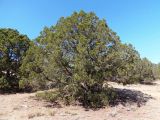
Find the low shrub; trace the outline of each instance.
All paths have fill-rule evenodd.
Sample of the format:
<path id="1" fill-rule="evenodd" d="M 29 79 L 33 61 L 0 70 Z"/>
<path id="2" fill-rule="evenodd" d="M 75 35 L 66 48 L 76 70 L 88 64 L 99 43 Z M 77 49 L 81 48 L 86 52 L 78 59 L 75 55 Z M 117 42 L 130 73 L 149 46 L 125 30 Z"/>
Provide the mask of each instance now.
<path id="1" fill-rule="evenodd" d="M 58 92 L 54 91 L 46 91 L 44 92 L 37 92 L 36 97 L 39 99 L 43 99 L 49 102 L 54 102 L 58 100 L 60 94 Z"/>

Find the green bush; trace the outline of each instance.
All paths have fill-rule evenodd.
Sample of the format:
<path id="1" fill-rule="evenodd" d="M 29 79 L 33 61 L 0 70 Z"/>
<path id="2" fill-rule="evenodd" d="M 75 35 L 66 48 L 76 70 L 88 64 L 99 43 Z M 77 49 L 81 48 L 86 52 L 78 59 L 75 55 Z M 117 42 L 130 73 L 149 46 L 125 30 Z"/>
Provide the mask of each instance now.
<path id="1" fill-rule="evenodd" d="M 82 92 L 79 94 L 80 100 L 83 104 L 85 107 L 98 108 L 108 105 L 113 102 L 116 98 L 116 93 L 111 89 L 113 88 L 102 88 L 104 89 L 96 92 L 91 90 L 92 91 Z"/>
<path id="2" fill-rule="evenodd" d="M 24 80 L 20 80 L 19 83 L 19 89 L 24 91 L 29 92 L 34 91 L 34 89 L 32 83 L 29 82 L 31 81 Z"/>
<path id="3" fill-rule="evenodd" d="M 10 86 L 8 82 L 5 77 L 1 77 L 0 80 L 0 88 L 1 90 L 5 90 L 10 89 Z"/>
<path id="4" fill-rule="evenodd" d="M 36 97 L 39 99 L 43 99 L 50 102 L 54 102 L 57 101 L 60 95 L 60 93 L 55 91 L 47 91 L 43 92 L 40 92 L 36 93 Z"/>
<path id="5" fill-rule="evenodd" d="M 98 108 L 111 104 L 109 103 L 113 103 L 117 96 L 115 92 L 115 91 L 112 90 L 112 88 L 106 88 L 101 91 L 97 92 L 89 91 L 86 92 L 82 91 L 78 91 L 76 98 L 72 96 L 64 94 L 66 96 L 61 95 L 64 93 L 60 93 L 59 91 L 50 91 L 38 92 L 36 93 L 36 97 L 39 99 L 48 101 L 49 102 L 60 102 L 62 99 L 63 101 L 66 105 L 74 104 L 78 102 L 83 103 L 83 106 L 86 107 L 94 108 Z"/>
<path id="6" fill-rule="evenodd" d="M 19 69 L 22 63 L 22 59 L 25 55 L 25 54 L 29 47 L 30 43 L 29 38 L 25 35 L 20 34 L 17 30 L 6 28 L 6 29 L 1 28 L 0 31 L 0 90 L 11 91 L 18 91 L 19 89 L 19 81 L 21 76 L 19 73 Z"/>

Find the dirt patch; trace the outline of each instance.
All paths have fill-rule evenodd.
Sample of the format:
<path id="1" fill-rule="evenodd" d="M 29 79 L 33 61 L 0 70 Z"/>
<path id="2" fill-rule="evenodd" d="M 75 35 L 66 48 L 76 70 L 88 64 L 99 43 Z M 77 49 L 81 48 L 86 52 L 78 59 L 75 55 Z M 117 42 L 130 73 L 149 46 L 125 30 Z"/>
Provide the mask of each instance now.
<path id="1" fill-rule="evenodd" d="M 39 101 L 35 100 L 33 96 L 36 94 L 34 93 L 16 94 L 4 95 L 0 95 L 0 120 L 152 120 L 159 120 L 160 110 L 160 81 L 156 81 L 155 84 L 151 85 L 145 85 L 141 84 L 133 85 L 126 85 L 126 86 L 115 84 L 117 83 L 110 83 L 115 89 L 115 91 L 119 93 L 118 99 L 112 105 L 105 108 L 101 109 L 95 111 L 90 109 L 87 112 L 85 108 L 84 108 L 80 106 L 70 106 L 54 107 L 54 105 L 43 101 Z"/>

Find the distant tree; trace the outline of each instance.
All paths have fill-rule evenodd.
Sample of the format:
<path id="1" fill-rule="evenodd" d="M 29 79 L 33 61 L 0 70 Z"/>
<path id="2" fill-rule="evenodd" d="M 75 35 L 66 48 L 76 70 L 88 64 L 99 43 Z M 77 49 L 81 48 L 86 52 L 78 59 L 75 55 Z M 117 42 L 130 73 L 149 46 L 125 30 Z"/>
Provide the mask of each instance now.
<path id="1" fill-rule="evenodd" d="M 22 57 L 24 57 L 26 52 L 29 47 L 29 42 L 30 44 L 29 38 L 25 35 L 21 35 L 17 30 L 9 29 L 0 29 L 0 90 L 15 90 L 19 88 L 19 77 L 20 79 L 19 70 L 20 65 L 21 67 L 22 61 Z"/>
<path id="2" fill-rule="evenodd" d="M 142 81 L 146 82 L 150 82 L 154 80 L 155 80 L 156 76 L 153 74 L 157 71 L 154 72 L 154 67 L 152 62 L 151 62 L 146 58 L 141 59 L 139 53 L 134 48 L 131 44 L 127 45 L 126 44 L 122 44 L 119 50 L 119 63 L 120 63 L 117 69 L 117 71 L 118 71 L 116 75 L 113 75 L 114 78 L 117 74 L 117 81 L 122 83 L 124 84 L 128 84 L 138 82 L 142 82 Z"/>
<path id="3" fill-rule="evenodd" d="M 141 61 L 140 65 L 139 66 L 140 80 L 141 81 L 153 81 L 155 78 L 153 70 L 153 65 L 147 58 L 143 58 Z"/>
<path id="4" fill-rule="evenodd" d="M 139 81 L 139 71 L 137 71 L 138 67 L 138 65 L 140 62 L 141 61 L 140 56 L 139 54 L 131 44 L 121 44 L 120 48 L 119 49 L 119 61 L 118 68 L 115 70 L 117 70 L 116 75 L 114 75 L 112 76 L 117 78 L 117 82 L 124 83 L 122 84 L 127 84 L 134 83 Z"/>
<path id="5" fill-rule="evenodd" d="M 155 79 L 160 79 L 160 63 L 158 64 L 153 64 L 153 72 Z"/>
<path id="6" fill-rule="evenodd" d="M 47 81 L 47 77 L 44 72 L 47 66 L 44 65 L 48 62 L 44 61 L 46 60 L 46 54 L 45 50 L 41 47 L 40 48 L 39 44 L 34 41 L 33 41 L 30 46 L 30 47 L 26 53 L 26 55 L 23 59 L 23 63 L 20 68 L 20 72 L 21 78 L 19 82 L 19 84 L 20 88 L 26 91 L 26 90 L 33 91 L 41 89 L 45 89 Z"/>

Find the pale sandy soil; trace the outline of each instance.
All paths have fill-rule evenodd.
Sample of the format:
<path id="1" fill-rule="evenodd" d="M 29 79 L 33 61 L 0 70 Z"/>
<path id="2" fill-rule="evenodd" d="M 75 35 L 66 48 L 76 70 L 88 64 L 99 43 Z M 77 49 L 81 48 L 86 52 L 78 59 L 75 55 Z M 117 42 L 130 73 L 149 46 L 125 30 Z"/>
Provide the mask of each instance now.
<path id="1" fill-rule="evenodd" d="M 118 85 L 112 82 L 111 84 L 120 91 L 122 97 L 129 99 L 127 101 L 121 100 L 118 102 L 116 102 L 120 104 L 109 107 L 108 107 L 94 111 L 95 110 L 90 110 L 86 111 L 83 107 L 79 106 L 69 106 L 60 108 L 56 107 L 53 107 L 52 104 L 40 101 L 35 100 L 33 97 L 36 93 L 27 94 L 29 93 L 21 94 L 0 95 L 0 120 L 160 120 L 160 81 L 156 81 L 156 85 L 126 85 L 128 86 Z"/>

